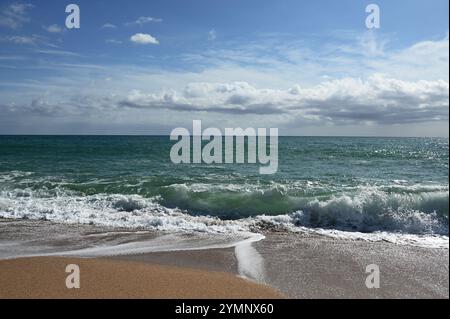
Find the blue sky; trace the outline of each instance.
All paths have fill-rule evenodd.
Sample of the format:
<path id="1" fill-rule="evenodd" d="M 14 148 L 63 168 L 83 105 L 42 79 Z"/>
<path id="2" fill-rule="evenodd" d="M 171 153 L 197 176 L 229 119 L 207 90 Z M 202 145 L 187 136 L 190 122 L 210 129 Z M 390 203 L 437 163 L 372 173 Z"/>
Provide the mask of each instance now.
<path id="1" fill-rule="evenodd" d="M 65 26 L 65 1 L 0 1 L 0 113 L 0 134 L 166 134 L 178 126 L 190 127 L 193 119 L 201 119 L 208 125 L 220 127 L 278 127 L 284 135 L 367 135 L 448 136 L 448 1 L 441 0 L 361 1 L 354 0 L 332 1 L 211 1 L 74 1 L 81 9 L 81 28 L 69 30 Z M 374 2 L 381 8 L 381 29 L 367 29 L 365 7 Z"/>

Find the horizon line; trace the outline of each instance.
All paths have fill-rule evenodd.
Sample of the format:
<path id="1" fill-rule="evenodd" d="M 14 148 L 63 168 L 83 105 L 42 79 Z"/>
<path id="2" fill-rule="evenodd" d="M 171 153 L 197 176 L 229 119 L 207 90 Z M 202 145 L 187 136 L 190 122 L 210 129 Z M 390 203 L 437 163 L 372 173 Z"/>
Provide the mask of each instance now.
<path id="1" fill-rule="evenodd" d="M 0 137 L 59 137 L 110 137 L 170 137 L 170 134 L 0 134 Z M 325 137 L 330 138 L 334 137 L 339 138 L 445 138 L 449 139 L 449 136 L 391 136 L 369 135 L 278 135 L 278 137 Z M 200 135 L 190 135 L 190 137 L 195 136 L 202 136 Z M 226 137 L 228 135 L 222 135 L 222 137 Z"/>

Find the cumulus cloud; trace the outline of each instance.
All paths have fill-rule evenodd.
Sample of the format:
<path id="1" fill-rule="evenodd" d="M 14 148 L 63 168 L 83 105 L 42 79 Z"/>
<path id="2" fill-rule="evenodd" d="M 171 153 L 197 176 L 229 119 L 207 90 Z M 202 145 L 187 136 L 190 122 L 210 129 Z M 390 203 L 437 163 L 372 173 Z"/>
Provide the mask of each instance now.
<path id="1" fill-rule="evenodd" d="M 296 86 L 288 90 L 258 89 L 245 82 L 225 83 L 194 83 L 186 86 L 182 91 L 170 90 L 158 93 L 145 94 L 139 91 L 134 91 L 125 99 L 118 102 L 119 105 L 132 108 L 162 108 L 178 111 L 196 111 L 235 114 L 252 114 L 267 115 L 284 113 L 294 117 L 312 119 L 321 122 L 329 122 L 335 124 L 371 123 L 382 124 L 399 124 L 419 122 L 448 120 L 449 104 L 449 83 L 442 80 L 409 82 L 384 77 L 380 75 L 375 75 L 366 80 L 350 78 L 328 81 L 309 88 L 303 88 Z"/>
<path id="2" fill-rule="evenodd" d="M 305 117 L 312 116 L 324 121 L 341 124 L 357 123 L 396 124 L 414 123 L 432 121 L 448 121 L 449 103 L 449 85 L 447 81 L 440 80 L 434 81 L 418 81 L 414 82 L 404 81 L 388 78 L 376 74 L 365 81 L 358 79 L 345 79 L 326 82 L 310 89 L 306 89 L 298 94 L 300 101 L 294 108 L 299 109 Z"/>
<path id="3" fill-rule="evenodd" d="M 158 40 L 149 34 L 138 33 L 134 35 L 129 39 L 134 43 L 141 44 L 159 44 Z"/>
<path id="4" fill-rule="evenodd" d="M 289 89 L 276 89 L 258 88 L 246 82 L 214 83 L 190 83 L 182 89 L 167 89 L 148 92 L 141 90 L 111 94 L 99 87 L 94 90 L 84 90 L 73 95 L 63 91 L 46 95 L 38 94 L 23 104 L 12 103 L 0 105 L 5 117 L 12 118 L 20 116 L 34 118 L 60 119 L 76 121 L 88 120 L 93 123 L 101 118 L 119 119 L 122 124 L 132 125 L 145 120 L 157 125 L 161 116 L 170 116 L 171 121 L 182 121 L 192 119 L 221 119 L 214 125 L 248 125 L 250 118 L 252 125 L 256 125 L 254 121 L 269 126 L 289 129 L 289 127 L 311 127 L 322 128 L 332 126 L 336 128 L 357 127 L 359 132 L 363 132 L 365 127 L 391 127 L 399 124 L 405 135 L 413 134 L 412 128 L 436 123 L 442 135 L 442 123 L 449 123 L 449 83 L 443 80 L 429 81 L 404 81 L 376 75 L 367 79 L 349 78 L 327 81 L 308 87 L 296 85 Z M 434 126 L 426 126 L 425 132 Z M 382 135 L 383 131 L 378 131 L 378 135 Z"/>
<path id="5" fill-rule="evenodd" d="M 31 20 L 28 15 L 28 11 L 34 6 L 32 4 L 22 3 L 13 3 L 5 7 L 4 7 L 0 13 L 0 26 L 10 28 L 15 29 L 21 26 L 27 22 Z"/>

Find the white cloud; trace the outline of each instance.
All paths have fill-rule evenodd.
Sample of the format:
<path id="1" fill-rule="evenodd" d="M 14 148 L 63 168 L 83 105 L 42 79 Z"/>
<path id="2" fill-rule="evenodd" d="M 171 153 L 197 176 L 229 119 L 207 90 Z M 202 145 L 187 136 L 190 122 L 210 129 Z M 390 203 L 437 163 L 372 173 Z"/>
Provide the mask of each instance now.
<path id="1" fill-rule="evenodd" d="M 42 27 L 45 28 L 43 29 L 50 33 L 61 33 L 65 30 L 63 28 L 56 24 L 52 24 L 52 25 Z"/>
<path id="2" fill-rule="evenodd" d="M 151 17 L 147 16 L 141 16 L 137 20 L 124 24 L 127 26 L 131 26 L 135 25 L 142 26 L 149 23 L 157 23 L 162 22 L 162 19 L 158 18 Z"/>
<path id="3" fill-rule="evenodd" d="M 0 37 L 0 42 L 7 42 L 15 44 L 30 45 L 35 45 L 37 42 L 39 38 L 35 36 L 6 36 L 4 37 Z"/>
<path id="4" fill-rule="evenodd" d="M 122 44 L 122 41 L 115 39 L 106 39 L 105 42 L 111 44 Z"/>
<path id="5" fill-rule="evenodd" d="M 117 26 L 111 23 L 106 23 L 101 27 L 104 29 L 113 29 L 117 28 Z"/>
<path id="6" fill-rule="evenodd" d="M 398 50 L 389 54 L 385 54 L 382 58 L 367 61 L 366 64 L 369 68 L 377 70 L 377 72 L 388 74 L 394 77 L 401 77 L 407 79 L 437 79 L 449 80 L 449 39 L 448 35 L 442 39 L 431 41 L 425 41 L 419 42 L 403 50 Z"/>
<path id="7" fill-rule="evenodd" d="M 181 92 L 172 89 L 156 93 L 145 94 L 140 91 L 133 91 L 125 100 L 118 102 L 122 106 L 141 109 L 150 108 L 162 108 L 170 110 L 195 112 L 195 111 L 230 114 L 256 114 L 260 115 L 287 114 L 292 118 L 313 120 L 320 124 L 328 122 L 335 124 L 364 124 L 368 123 L 385 124 L 398 124 L 448 120 L 449 96 L 449 83 L 445 81 L 422 81 L 410 82 L 387 78 L 380 75 L 375 75 L 364 81 L 360 79 L 348 78 L 324 82 L 309 88 L 302 88 L 298 86 L 287 90 L 265 89 L 257 88 L 245 82 L 223 83 L 194 83 L 187 85 Z"/>
<path id="8" fill-rule="evenodd" d="M 129 39 L 134 43 L 141 44 L 159 44 L 158 40 L 149 34 L 138 33 L 134 35 Z"/>
<path id="9" fill-rule="evenodd" d="M 189 124 L 192 119 L 204 119 L 206 123 L 217 127 L 259 125 L 263 127 L 278 127 L 283 132 L 317 134 L 415 135 L 419 133 L 426 135 L 446 135 L 448 129 L 449 101 L 449 85 L 447 81 L 403 81 L 376 75 L 365 80 L 356 78 L 325 81 L 313 86 L 294 85 L 289 89 L 260 88 L 245 82 L 214 83 L 210 82 L 192 82 L 179 89 L 168 86 L 164 89 L 145 90 L 149 83 L 165 83 L 163 75 L 156 76 L 150 72 L 148 76 L 139 80 L 121 68 L 111 74 L 109 69 L 97 69 L 98 78 L 92 78 L 92 69 L 74 66 L 67 70 L 73 75 L 83 75 L 82 80 L 77 76 L 72 78 L 58 77 L 47 83 L 28 83 L 22 104 L 14 98 L 14 103 L 7 103 L 4 98 L 0 104 L 7 118 L 19 117 L 21 121 L 28 118 L 40 118 L 43 122 L 61 118 L 66 122 L 74 121 L 96 123 L 111 127 L 111 132 L 116 132 L 117 126 L 107 121 L 115 121 L 116 125 L 132 128 L 139 124 L 152 129 L 160 127 L 161 123 L 169 127 Z M 177 75 L 173 74 L 166 81 L 175 83 Z M 49 92 L 43 100 L 42 92 Z M 163 130 L 156 133 L 169 133 Z"/>
<path id="10" fill-rule="evenodd" d="M 36 50 L 35 52 L 42 54 L 53 55 L 63 56 L 72 57 L 77 57 L 81 56 L 80 54 L 73 52 L 69 51 L 57 50 Z"/>
<path id="11" fill-rule="evenodd" d="M 140 112 L 152 112 L 156 111 L 171 112 L 177 118 L 182 120 L 187 116 L 213 117 L 221 113 L 220 118 L 226 120 L 239 120 L 241 116 L 255 116 L 271 125 L 277 125 L 281 127 L 295 123 L 320 127 L 325 125 L 344 126 L 354 125 L 365 126 L 414 125 L 418 123 L 449 122 L 449 82 L 440 80 L 434 81 L 404 81 L 385 77 L 381 75 L 375 75 L 365 80 L 354 78 L 345 78 L 337 80 L 325 81 L 315 86 L 307 87 L 296 85 L 289 89 L 258 88 L 246 82 L 215 83 L 207 82 L 190 83 L 180 90 L 169 88 L 151 91 L 139 90 L 116 90 L 118 83 L 133 83 L 132 78 L 114 75 L 103 81 L 106 77 L 102 75 L 102 82 L 86 80 L 82 84 L 91 83 L 85 88 L 78 90 L 76 95 L 64 93 L 68 87 L 74 87 L 67 79 L 55 79 L 61 87 L 60 92 L 53 89 L 52 100 L 43 104 L 33 103 L 18 109 L 13 108 L 23 113 L 32 112 L 47 116 L 81 116 L 86 113 L 95 118 L 108 109 L 117 113 L 126 112 L 131 115 Z M 42 92 L 42 88 L 38 87 L 36 92 Z M 71 68 L 73 74 L 77 69 Z M 91 74 L 88 68 L 86 75 Z M 88 89 L 95 86 L 95 90 Z M 112 96 L 111 89 L 115 92 Z"/>
<path id="12" fill-rule="evenodd" d="M 402 49 L 379 44 L 380 38 L 366 38 L 378 44 L 365 45 L 360 37 L 353 38 L 355 45 L 352 52 L 331 42 L 328 46 L 313 49 L 303 42 L 276 38 L 236 43 L 220 42 L 212 49 L 204 49 L 170 57 L 187 66 L 183 71 L 165 68 L 163 59 L 146 59 L 142 66 L 127 64 L 104 65 L 93 72 L 93 66 L 67 65 L 42 65 L 38 67 L 52 67 L 53 77 L 39 78 L 39 82 L 21 82 L 3 95 L 0 101 L 0 107 L 6 107 L 6 113 L 27 118 L 34 116 L 50 121 L 58 117 L 66 122 L 83 123 L 89 119 L 92 125 L 105 121 L 103 125 L 111 127 L 111 132 L 116 132 L 112 121 L 121 126 L 134 127 L 139 124 L 152 130 L 163 123 L 167 126 L 189 125 L 190 120 L 200 118 L 217 127 L 255 125 L 278 127 L 289 134 L 398 135 L 446 135 L 448 129 L 449 99 L 448 60 L 448 37 L 420 42 Z M 46 103 L 32 103 L 42 92 L 49 92 Z M 155 39 L 137 35 L 135 43 L 154 43 Z"/>
<path id="13" fill-rule="evenodd" d="M 393 48 L 387 45 L 390 41 L 388 37 L 371 35 L 370 32 L 362 34 L 353 34 L 344 39 L 333 39 L 317 47 L 316 38 L 311 39 L 316 47 L 312 49 L 307 40 L 300 40 L 287 36 L 275 36 L 238 43 L 221 41 L 220 46 L 192 53 L 185 54 L 181 57 L 186 63 L 209 70 L 216 69 L 234 69 L 239 68 L 241 72 L 258 74 L 258 78 L 239 78 L 235 79 L 266 85 L 270 78 L 266 78 L 265 73 L 272 78 L 272 85 L 285 87 L 295 82 L 311 84 L 320 82 L 325 74 L 327 78 L 357 77 L 366 78 L 376 73 L 382 73 L 389 77 L 404 80 L 413 81 L 419 79 L 428 80 L 449 79 L 449 42 L 448 35 L 440 39 L 419 42 L 405 48 Z"/>
<path id="14" fill-rule="evenodd" d="M 217 32 L 213 29 L 209 31 L 208 34 L 208 40 L 213 41 L 217 38 Z"/>
<path id="15" fill-rule="evenodd" d="M 28 14 L 29 9 L 33 8 L 33 4 L 19 3 L 13 3 L 5 7 L 4 7 L 0 13 L 0 27 L 5 27 L 13 29 L 16 29 L 21 26 L 25 23 L 30 21 Z"/>
<path id="16" fill-rule="evenodd" d="M 49 42 L 47 37 L 39 35 L 33 34 L 34 35 L 26 36 L 13 35 L 9 36 L 0 36 L 0 43 L 2 42 L 15 44 L 20 45 L 34 45 L 32 46 L 40 45 L 44 45 L 48 47 L 57 47 L 57 46 Z"/>

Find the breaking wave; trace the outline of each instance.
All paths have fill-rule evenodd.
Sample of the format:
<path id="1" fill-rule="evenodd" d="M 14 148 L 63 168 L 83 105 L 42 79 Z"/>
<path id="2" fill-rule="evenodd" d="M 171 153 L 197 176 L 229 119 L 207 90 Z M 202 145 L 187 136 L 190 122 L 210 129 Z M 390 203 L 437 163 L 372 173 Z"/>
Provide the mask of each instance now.
<path id="1" fill-rule="evenodd" d="M 80 193 L 57 189 L 39 191 L 24 189 L 4 191 L 0 194 L 0 218 L 46 220 L 61 223 L 78 224 L 87 224 L 138 229 L 150 229 L 175 232 L 196 232 L 226 234 L 237 234 L 275 230 L 317 233 L 335 237 L 356 238 L 368 240 L 383 240 L 398 243 L 411 243 L 426 246 L 448 247 L 448 213 L 449 197 L 448 186 L 426 186 L 422 185 L 408 186 L 358 187 L 339 194 L 324 193 L 320 195 L 310 196 L 304 191 L 295 193 L 292 188 L 281 187 L 277 185 L 264 189 L 251 186 L 232 185 L 222 186 L 178 184 L 164 187 L 158 196 L 147 198 L 140 195 L 100 194 L 86 196 Z"/>
<path id="2" fill-rule="evenodd" d="M 324 189 L 320 195 L 311 196 L 305 191 L 294 190 L 278 185 L 265 189 L 256 189 L 252 187 L 241 187 L 237 185 L 216 186 L 197 184 L 189 186 L 185 184 L 167 186 L 162 192 L 160 201 L 164 206 L 182 208 L 192 212 L 215 215 L 227 219 L 239 218 L 262 215 L 297 214 L 296 224 L 301 226 L 342 228 L 350 230 L 369 232 L 379 230 L 400 231 L 418 234 L 430 233 L 444 234 L 448 235 L 448 217 L 449 197 L 448 186 L 415 185 L 407 187 L 398 185 L 377 187 L 373 186 L 352 188 L 343 193 L 331 194 Z"/>

